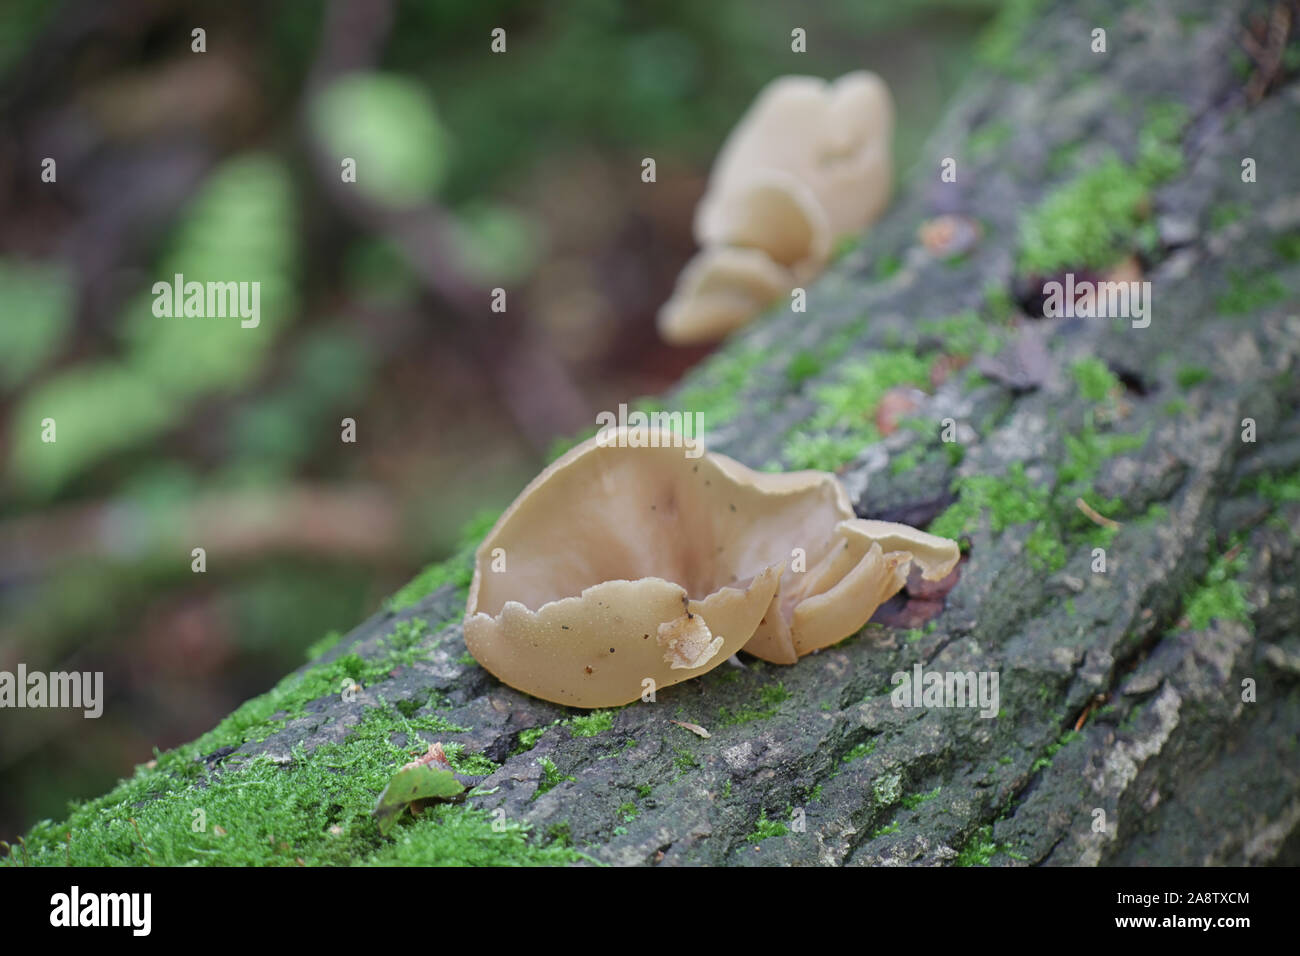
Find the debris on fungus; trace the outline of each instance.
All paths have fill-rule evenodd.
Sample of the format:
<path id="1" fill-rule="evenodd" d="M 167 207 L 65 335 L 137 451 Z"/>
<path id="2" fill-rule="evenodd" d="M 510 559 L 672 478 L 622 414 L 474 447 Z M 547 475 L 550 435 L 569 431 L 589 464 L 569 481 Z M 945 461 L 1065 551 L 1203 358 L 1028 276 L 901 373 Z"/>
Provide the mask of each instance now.
<path id="1" fill-rule="evenodd" d="M 465 643 L 477 662 L 508 685 L 543 699 L 586 709 L 619 705 L 639 699 L 647 688 L 660 689 L 707 672 L 742 649 L 768 661 L 785 663 L 856 633 L 879 605 L 901 589 L 914 562 L 929 581 L 947 576 L 960 557 L 957 543 L 898 524 L 856 518 L 842 484 L 832 475 L 820 472 L 763 473 L 714 452 L 690 459 L 672 433 L 646 428 L 633 441 L 626 426 L 589 439 L 549 466 L 514 501 L 479 547 L 465 618 Z"/>

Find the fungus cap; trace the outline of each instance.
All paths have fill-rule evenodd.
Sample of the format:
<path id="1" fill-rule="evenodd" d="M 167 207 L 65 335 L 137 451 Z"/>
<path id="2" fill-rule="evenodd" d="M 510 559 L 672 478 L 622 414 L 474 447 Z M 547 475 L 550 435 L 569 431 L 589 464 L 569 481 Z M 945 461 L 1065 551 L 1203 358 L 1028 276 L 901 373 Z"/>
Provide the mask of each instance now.
<path id="1" fill-rule="evenodd" d="M 660 310 L 657 321 L 661 335 L 668 342 L 682 345 L 714 341 L 746 323 L 757 313 L 793 286 L 793 277 L 761 250 L 720 246 L 701 250 L 686 266 L 679 277 L 672 297 Z"/>
<path id="2" fill-rule="evenodd" d="M 705 197 L 697 209 L 695 231 L 701 246 L 722 240 L 729 217 L 726 211 L 737 192 L 744 194 L 753 180 L 779 170 L 806 185 L 823 209 L 832 239 L 861 230 L 884 210 L 892 184 L 891 144 L 894 107 L 886 84 L 872 72 L 854 71 L 831 83 L 813 77 L 787 76 L 776 79 L 764 89 L 726 141 L 711 171 Z"/>
<path id="3" fill-rule="evenodd" d="M 761 250 L 774 262 L 790 270 L 796 282 L 814 275 L 824 267 L 831 251 L 832 239 L 830 223 L 821 203 L 808 186 L 788 172 L 764 168 L 718 198 L 711 213 L 706 246 L 736 246 Z"/>
<path id="4" fill-rule="evenodd" d="M 847 637 L 861 627 L 878 605 L 904 585 L 910 560 L 917 559 L 928 577 L 943 577 L 959 558 L 956 543 L 903 526 L 854 518 L 842 485 L 832 475 L 816 472 L 762 474 L 718 453 L 688 458 L 677 437 L 664 430 L 624 428 L 607 430 L 574 449 L 541 472 L 506 511 L 478 548 L 465 619 L 465 641 L 476 660 L 505 683 L 540 698 L 578 707 L 614 706 L 639 699 L 648 685 L 660 689 L 709 671 L 742 648 L 768 660 L 791 664 L 798 656 Z M 806 571 L 791 569 L 795 548 L 806 553 Z M 504 571 L 492 570 L 498 557 L 504 558 Z"/>

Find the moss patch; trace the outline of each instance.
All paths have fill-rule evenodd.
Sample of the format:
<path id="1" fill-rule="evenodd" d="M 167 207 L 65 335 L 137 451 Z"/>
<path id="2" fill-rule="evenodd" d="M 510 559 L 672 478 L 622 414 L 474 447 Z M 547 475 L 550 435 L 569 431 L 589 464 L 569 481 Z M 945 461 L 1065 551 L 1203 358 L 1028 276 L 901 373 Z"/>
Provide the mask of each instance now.
<path id="1" fill-rule="evenodd" d="M 760 706 L 746 706 L 734 711 L 724 706 L 718 710 L 718 721 L 721 726 L 734 726 L 772 717 L 777 713 L 780 704 L 792 696 L 780 682 L 762 687 L 758 694 Z"/>
<path id="2" fill-rule="evenodd" d="M 864 448 L 882 438 L 874 422 L 875 409 L 886 392 L 901 385 L 926 386 L 929 380 L 929 362 L 908 350 L 899 349 L 879 352 L 843 365 L 837 381 L 817 387 L 812 396 L 821 405 L 810 419 L 788 437 L 781 453 L 792 469 L 810 468 L 833 471 L 850 461 Z"/>
<path id="3" fill-rule="evenodd" d="M 991 531 L 999 533 L 1014 525 L 1033 524 L 1025 548 L 1036 567 L 1054 572 L 1064 566 L 1068 557 L 1067 545 L 1087 542 L 1095 546 L 1108 546 L 1116 530 L 1095 525 L 1075 504 L 1079 497 L 1101 514 L 1113 517 L 1125 507 L 1122 501 L 1100 498 L 1093 492 L 1093 483 L 1102 464 L 1109 459 L 1145 446 L 1149 434 L 1103 433 L 1094 423 L 1093 411 L 1089 411 L 1081 428 L 1064 438 L 1064 457 L 1051 486 L 1030 480 L 1021 462 L 1010 463 L 1004 476 L 976 475 L 959 477 L 952 486 L 959 498 L 929 524 L 929 532 L 954 539 L 976 530 L 983 515 L 988 514 Z M 1080 393 L 1089 400 L 1109 402 L 1122 388 L 1117 380 L 1099 360 L 1085 359 L 1071 367 Z"/>
<path id="4" fill-rule="evenodd" d="M 755 829 L 745 838 L 750 842 L 756 843 L 774 837 L 786 835 L 789 831 L 787 825 L 775 820 L 769 820 L 764 808 L 755 824 Z"/>
<path id="5" fill-rule="evenodd" d="M 1049 275 L 1068 268 L 1104 270 L 1140 246 L 1139 232 L 1149 214 L 1151 189 L 1175 176 L 1184 166 L 1179 138 L 1187 122 L 1187 112 L 1179 103 L 1153 105 L 1139 136 L 1136 162 L 1129 164 L 1113 153 L 1068 182 L 1052 190 L 1021 219 L 1019 269 L 1026 275 Z"/>
<path id="6" fill-rule="evenodd" d="M 103 797 L 74 807 L 66 822 L 42 821 L 24 838 L 25 849 L 11 850 L 5 864 L 108 866 L 112 865 L 342 865 L 356 862 L 488 865 L 566 863 L 580 857 L 571 851 L 534 846 L 523 826 L 508 823 L 504 832 L 494 832 L 489 815 L 464 804 L 439 805 L 401 823 L 388 840 L 382 837 L 371 815 L 376 797 L 396 769 L 429 739 L 445 732 L 445 721 L 436 716 L 407 718 L 393 707 L 372 708 L 342 743 L 321 745 L 309 754 L 298 748 L 282 766 L 266 755 L 243 761 L 233 757 L 218 771 L 199 758 L 197 742 L 159 756 L 154 766 L 146 765 Z M 455 765 L 475 773 L 495 764 L 454 745 L 447 750 Z"/>
<path id="7" fill-rule="evenodd" d="M 1235 555 L 1232 550 L 1215 558 L 1202 582 L 1188 597 L 1184 605 L 1184 615 L 1191 627 L 1198 630 L 1206 628 L 1215 620 L 1236 621 L 1250 625 L 1252 609 L 1246 598 L 1244 587 L 1237 578 L 1246 567 L 1247 553 L 1235 548 Z"/>

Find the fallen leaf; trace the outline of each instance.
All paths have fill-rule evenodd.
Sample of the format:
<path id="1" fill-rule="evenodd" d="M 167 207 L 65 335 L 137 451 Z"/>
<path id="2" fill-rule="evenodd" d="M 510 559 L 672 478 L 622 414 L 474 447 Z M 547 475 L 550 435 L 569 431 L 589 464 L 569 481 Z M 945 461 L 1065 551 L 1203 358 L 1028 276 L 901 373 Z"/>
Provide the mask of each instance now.
<path id="1" fill-rule="evenodd" d="M 424 756 L 403 766 L 389 781 L 377 800 L 373 813 L 377 820 L 381 834 L 386 835 L 402 814 L 415 801 L 453 798 L 464 792 L 465 787 L 455 776 L 439 744 L 433 744 Z"/>
<path id="2" fill-rule="evenodd" d="M 707 739 L 711 737 L 711 733 L 700 725 L 693 723 L 674 720 L 669 721 L 694 733 L 703 738 Z"/>
<path id="3" fill-rule="evenodd" d="M 875 424 L 881 435 L 888 436 L 896 431 L 900 420 L 917 409 L 925 396 L 919 390 L 903 387 L 890 388 L 881 398 L 875 412 Z"/>

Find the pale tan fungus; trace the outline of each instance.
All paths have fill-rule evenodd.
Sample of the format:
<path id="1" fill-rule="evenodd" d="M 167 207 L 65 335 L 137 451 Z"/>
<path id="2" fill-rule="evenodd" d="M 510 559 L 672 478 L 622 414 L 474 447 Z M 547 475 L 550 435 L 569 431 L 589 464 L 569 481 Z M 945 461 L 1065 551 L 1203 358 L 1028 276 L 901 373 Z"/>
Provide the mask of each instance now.
<path id="1" fill-rule="evenodd" d="M 479 547 L 467 608 L 464 639 L 474 659 L 504 682 L 534 696 L 578 707 L 614 706 L 639 699 L 648 686 L 658 690 L 710 670 L 741 649 L 782 664 L 851 635 L 905 583 L 910 561 L 917 560 L 930 580 L 944 577 L 960 557 L 955 543 L 902 525 L 857 519 L 837 478 L 820 472 L 761 473 L 717 453 L 689 459 L 666 432 L 643 432 L 637 447 L 628 447 L 629 428 L 580 444 L 541 473 L 510 506 Z M 794 548 L 806 554 L 806 571 L 794 571 Z M 494 555 L 504 555 L 506 570 L 493 572 Z"/>
<path id="2" fill-rule="evenodd" d="M 755 314 L 793 286 L 793 280 L 789 273 L 759 250 L 728 247 L 716 247 L 700 251 L 688 264 L 679 277 L 673 296 L 661 309 L 658 316 L 658 326 L 663 339 L 674 344 L 693 344 L 715 341 L 750 320 Z"/>
<path id="3" fill-rule="evenodd" d="M 764 89 L 723 146 L 711 172 L 705 196 L 697 209 L 695 228 L 697 241 L 706 246 L 724 240 L 732 194 L 746 191 L 753 181 L 780 171 L 806 186 L 823 209 L 832 239 L 861 231 L 885 209 L 892 185 L 891 143 L 894 117 L 892 101 L 885 82 L 869 71 L 854 71 L 831 83 L 814 77 L 790 76 L 777 78 Z"/>
<path id="4" fill-rule="evenodd" d="M 808 186 L 789 173 L 779 170 L 761 170 L 718 199 L 706 248 L 733 246 L 759 249 L 776 263 L 790 270 L 795 282 L 812 277 L 824 267 L 831 251 L 832 235 L 826 211 Z"/>

